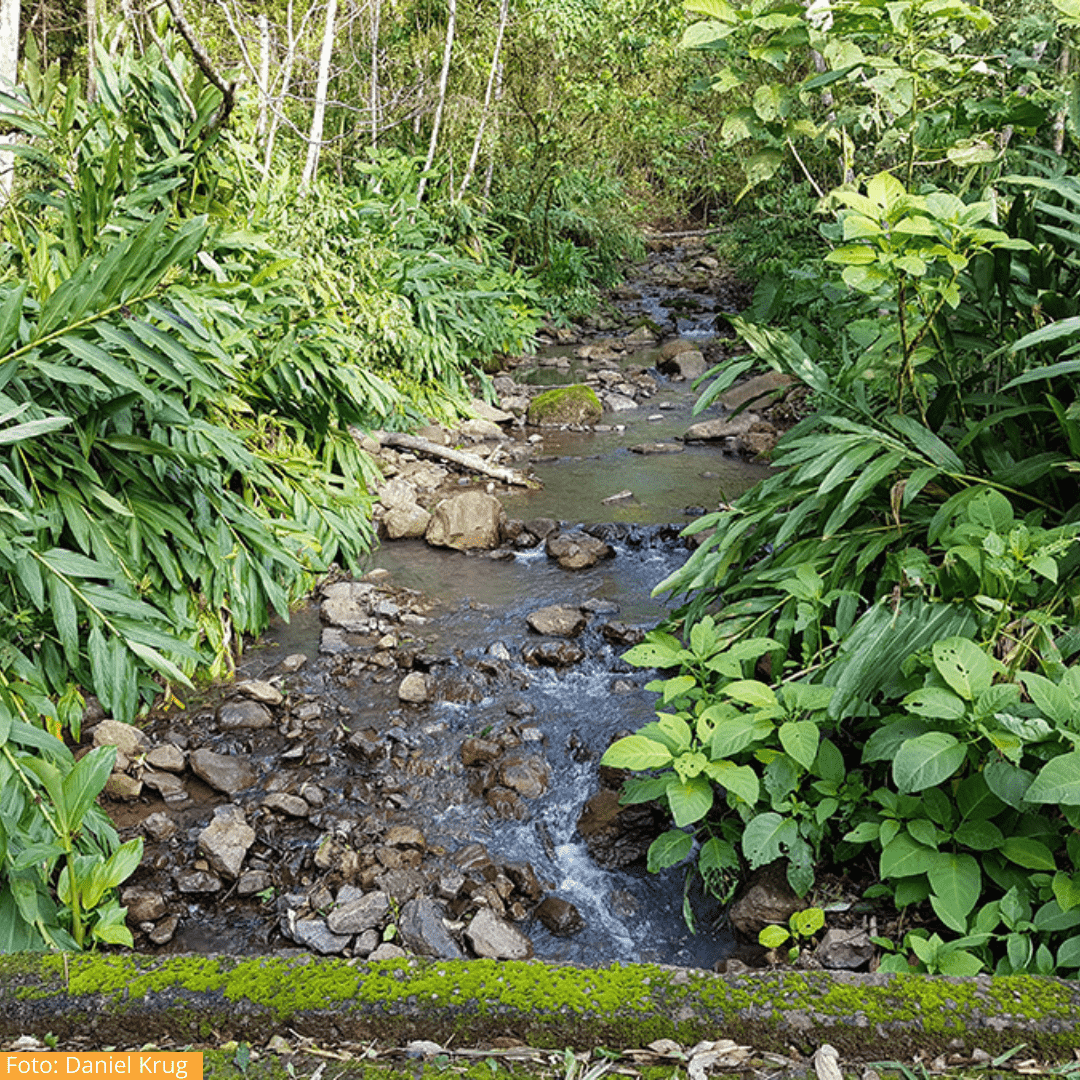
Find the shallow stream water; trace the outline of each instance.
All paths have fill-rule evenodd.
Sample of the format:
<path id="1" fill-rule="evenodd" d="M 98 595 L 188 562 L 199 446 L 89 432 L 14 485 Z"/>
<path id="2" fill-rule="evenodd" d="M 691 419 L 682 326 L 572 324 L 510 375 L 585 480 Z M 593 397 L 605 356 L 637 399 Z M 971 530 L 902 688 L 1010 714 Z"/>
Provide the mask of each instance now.
<path id="1" fill-rule="evenodd" d="M 312 605 L 275 626 L 244 659 L 242 675 L 267 678 L 287 655 L 304 652 L 312 662 L 292 679 L 296 691 L 318 695 L 354 730 L 369 726 L 396 739 L 398 760 L 408 763 L 408 783 L 384 790 L 371 780 L 363 798 L 389 798 L 398 818 L 420 826 L 430 848 L 452 852 L 471 842 L 482 843 L 498 862 L 529 862 L 554 894 L 576 905 L 587 925 L 573 937 L 555 937 L 535 920 L 524 927 L 540 958 L 595 964 L 617 961 L 650 961 L 708 967 L 732 948 L 716 907 L 700 896 L 689 897 L 699 933 L 690 933 L 684 920 L 683 869 L 650 876 L 642 867 L 608 872 L 595 864 L 576 828 L 583 807 L 596 790 L 599 758 L 617 733 L 627 734 L 652 719 L 656 696 L 643 688 L 652 674 L 630 668 L 600 632 L 595 618 L 579 639 L 587 658 L 567 668 L 528 667 L 519 660 L 501 666 L 495 676 L 479 682 L 474 675 L 493 655 L 519 657 L 523 646 L 537 639 L 526 624 L 526 614 L 545 605 L 598 603 L 620 621 L 648 629 L 663 618 L 668 607 L 651 591 L 690 554 L 678 533 L 693 517 L 733 498 L 766 474 L 766 468 L 726 456 L 718 448 L 688 446 L 679 453 L 638 454 L 631 445 L 674 441 L 689 427 L 695 392 L 687 382 L 671 382 L 653 370 L 660 391 L 640 408 L 605 416 L 606 431 L 543 431 L 542 449 L 533 466 L 544 489 L 500 495 L 510 518 L 550 517 L 567 524 L 599 525 L 616 556 L 584 571 L 564 571 L 538 547 L 501 560 L 437 548 L 418 540 L 386 543 L 372 554 L 369 568 L 389 571 L 389 584 L 418 591 L 436 604 L 422 630 L 426 651 L 441 656 L 439 671 L 472 682 L 472 694 L 446 695 L 418 708 L 398 702 L 393 672 L 346 687 L 328 683 L 321 671 L 319 610 Z M 509 715 L 526 717 L 519 722 L 551 769 L 548 791 L 528 803 L 530 815 L 525 821 L 500 819 L 470 788 L 458 755 L 463 738 L 506 727 Z M 245 908 L 185 920 L 169 949 L 227 948 L 242 953 L 287 945 Z M 330 797 L 321 828 L 364 811 L 356 783 L 331 754 L 314 778 Z M 542 354 L 534 368 L 515 368 L 516 380 L 573 383 L 582 369 L 545 367 Z M 698 321 L 679 328 L 706 341 L 712 314 L 708 310 Z M 627 359 L 638 366 L 653 366 L 659 353 L 642 348 Z M 658 291 L 644 300 L 653 319 L 664 313 Z M 260 753 L 255 743 L 236 743 L 231 752 Z M 624 491 L 632 494 L 613 502 L 603 501 Z"/>

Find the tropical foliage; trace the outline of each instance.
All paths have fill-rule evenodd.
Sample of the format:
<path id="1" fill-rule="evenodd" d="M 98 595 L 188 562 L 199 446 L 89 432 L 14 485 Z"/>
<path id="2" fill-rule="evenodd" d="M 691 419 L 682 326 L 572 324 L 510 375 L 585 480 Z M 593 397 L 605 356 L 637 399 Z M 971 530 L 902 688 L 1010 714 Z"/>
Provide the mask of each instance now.
<path id="1" fill-rule="evenodd" d="M 802 294 L 824 318 L 816 323 L 774 299 L 784 286 L 763 282 L 748 316 L 731 320 L 751 355 L 706 374 L 700 408 L 758 363 L 796 377 L 807 387 L 816 410 L 779 441 L 772 475 L 734 504 L 689 526 L 700 546 L 659 588 L 683 599 L 678 621 L 626 654 L 632 664 L 662 669 L 658 720 L 608 749 L 604 763 L 649 774 L 626 784 L 626 800 L 666 800 L 674 825 L 649 851 L 653 870 L 688 860 L 716 896 L 730 898 L 747 871 L 782 859 L 795 892 L 810 896 L 820 870 L 842 868 L 874 898 L 923 913 L 902 941 L 880 941 L 886 971 L 1073 973 L 1080 969 L 1080 759 L 1077 721 L 1080 602 L 1076 282 L 1080 188 L 1066 161 L 1032 146 L 1008 159 L 1003 149 L 971 157 L 967 75 L 952 61 L 933 56 L 934 79 L 960 78 L 956 93 L 913 73 L 927 52 L 886 63 L 884 50 L 868 53 L 867 33 L 908 34 L 921 8 L 839 8 L 824 38 L 814 37 L 813 8 L 778 21 L 776 6 L 735 9 L 712 3 L 693 5 L 724 25 L 691 31 L 691 44 L 708 44 L 730 60 L 760 66 L 812 47 L 827 54 L 822 72 L 787 86 L 775 105 L 798 124 L 797 108 L 818 109 L 806 90 L 834 93 L 828 124 L 912 85 L 936 96 L 935 129 L 911 95 L 895 126 L 859 128 L 885 137 L 847 165 L 891 159 L 891 168 L 832 191 L 816 281 L 804 277 Z M 989 28 L 978 8 L 929 4 L 922 15 Z M 922 148 L 931 137 L 945 159 L 931 177 Z M 794 129 L 773 131 L 757 110 L 758 138 L 793 138 Z M 719 77 L 726 93 L 738 90 L 724 67 Z"/>

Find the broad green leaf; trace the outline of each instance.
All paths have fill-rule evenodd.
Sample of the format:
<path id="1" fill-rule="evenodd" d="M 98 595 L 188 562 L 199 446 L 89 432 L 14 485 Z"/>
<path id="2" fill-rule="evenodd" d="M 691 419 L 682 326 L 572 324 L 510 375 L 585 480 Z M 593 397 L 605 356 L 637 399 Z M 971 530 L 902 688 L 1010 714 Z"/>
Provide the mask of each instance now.
<path id="1" fill-rule="evenodd" d="M 775 949 L 780 947 L 792 937 L 788 930 L 782 926 L 774 924 L 762 929 L 759 933 L 759 944 L 768 949 Z"/>
<path id="2" fill-rule="evenodd" d="M 1004 837 L 1000 829 L 990 821 L 982 820 L 963 821 L 956 829 L 953 836 L 956 842 L 977 851 L 987 851 L 999 849 Z"/>
<path id="3" fill-rule="evenodd" d="M 758 719 L 752 720 L 744 715 L 719 721 L 714 730 L 711 751 L 711 755 L 714 760 L 727 758 L 768 737 L 775 730 L 775 726 L 771 721 Z"/>
<path id="4" fill-rule="evenodd" d="M 902 792 L 917 792 L 940 783 L 952 776 L 963 764 L 966 758 L 966 748 L 953 736 L 944 732 L 928 732 L 902 744 L 893 762 L 893 777 L 897 787 Z"/>
<path id="5" fill-rule="evenodd" d="M 667 784 L 666 793 L 675 823 L 680 828 L 698 821 L 705 816 L 712 807 L 714 795 L 712 786 L 708 778 L 698 775 L 685 782 L 680 781 L 678 777 L 672 777 Z"/>
<path id="6" fill-rule="evenodd" d="M 723 687 L 721 692 L 725 695 L 743 703 L 761 707 L 774 707 L 778 704 L 776 696 L 772 689 L 765 684 L 755 680 L 736 680 Z"/>
<path id="7" fill-rule="evenodd" d="M 781 744 L 786 752 L 808 772 L 813 766 L 818 750 L 820 735 L 817 725 L 810 721 L 789 721 L 781 725 L 778 733 Z"/>
<path id="8" fill-rule="evenodd" d="M 1010 836 L 1005 839 L 1000 850 L 1002 855 L 1018 865 L 1031 870 L 1054 872 L 1057 868 L 1052 852 L 1046 845 L 1030 837 Z"/>
<path id="9" fill-rule="evenodd" d="M 1043 766 L 1023 796 L 1028 802 L 1041 804 L 1050 803 L 1064 805 L 1080 805 L 1080 751 L 1074 751 L 1052 759 Z"/>
<path id="10" fill-rule="evenodd" d="M 86 813 L 104 787 L 112 770 L 116 757 L 116 747 L 102 746 L 92 750 L 80 759 L 63 781 L 63 790 L 69 825 L 74 830 L 80 827 Z"/>
<path id="11" fill-rule="evenodd" d="M 661 744 L 641 735 L 632 735 L 619 740 L 610 746 L 602 757 L 601 764 L 611 767 L 638 771 L 655 768 L 661 768 L 672 763 L 672 753 Z"/>
<path id="12" fill-rule="evenodd" d="M 729 761 L 717 761 L 709 764 L 705 771 L 709 777 L 726 790 L 732 793 L 752 807 L 756 804 L 760 795 L 760 787 L 758 777 L 752 767 L 745 765 L 737 765 Z"/>
<path id="13" fill-rule="evenodd" d="M 946 689 L 938 687 L 930 687 L 914 691 L 903 699 L 903 705 L 910 711 L 920 716 L 936 720 L 960 720 L 965 714 L 966 708 L 963 701 L 955 694 Z"/>
<path id="14" fill-rule="evenodd" d="M 976 975 L 983 969 L 984 964 L 975 954 L 962 949 L 958 949 L 944 952 L 939 956 L 937 963 L 937 969 L 940 974 L 952 976 L 969 977 Z"/>
<path id="15" fill-rule="evenodd" d="M 1052 885 L 1055 898 L 1062 910 L 1068 912 L 1080 906 L 1080 875 L 1070 875 L 1059 871 L 1055 876 Z"/>
<path id="16" fill-rule="evenodd" d="M 795 821 L 773 812 L 767 812 L 758 815 L 747 824 L 743 832 L 742 845 L 743 853 L 752 869 L 765 865 L 781 857 L 785 849 L 789 849 L 798 837 L 798 827 Z"/>
<path id="17" fill-rule="evenodd" d="M 959 696 L 967 701 L 972 701 L 990 686 L 994 672 L 993 664 L 983 651 L 968 638 L 953 637 L 935 642 L 932 647 L 933 662 L 940 675 Z"/>
<path id="18" fill-rule="evenodd" d="M 680 862 L 690 854 L 693 848 L 693 835 L 674 828 L 657 837 L 649 847 L 647 858 L 647 869 L 654 873 Z"/>
<path id="19" fill-rule="evenodd" d="M 882 878 L 908 877 L 926 873 L 937 854 L 933 849 L 918 843 L 905 832 L 900 832 L 883 848 L 879 862 L 879 871 Z"/>
<path id="20" fill-rule="evenodd" d="M 939 915 L 944 917 L 943 912 L 947 912 L 951 920 L 949 926 L 961 933 L 966 932 L 966 919 L 978 901 L 982 887 L 982 875 L 977 861 L 972 855 L 939 852 L 931 860 L 927 871 L 934 898 L 938 901 L 934 906 Z"/>

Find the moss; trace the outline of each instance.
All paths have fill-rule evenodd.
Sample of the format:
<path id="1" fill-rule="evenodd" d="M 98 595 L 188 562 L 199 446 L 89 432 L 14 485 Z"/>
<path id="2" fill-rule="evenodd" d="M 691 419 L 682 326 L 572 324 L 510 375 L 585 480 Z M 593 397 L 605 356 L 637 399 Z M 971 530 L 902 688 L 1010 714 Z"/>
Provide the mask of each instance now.
<path id="1" fill-rule="evenodd" d="M 914 975 L 857 977 L 816 972 L 775 972 L 753 977 L 724 978 L 705 972 L 633 964 L 586 970 L 529 962 L 399 960 L 373 964 L 311 956 L 217 957 L 109 956 L 71 957 L 67 977 L 59 957 L 0 957 L 0 1035 L 85 1029 L 87 1015 L 96 1014 L 94 1031 L 104 1040 L 138 1033 L 147 1041 L 166 1036 L 252 1038 L 277 1022 L 316 1038 L 328 1030 L 347 1038 L 379 1038 L 401 1043 L 420 1036 L 460 1045 L 509 1034 L 541 1047 L 613 1045 L 639 1046 L 665 1036 L 689 1045 L 718 1031 L 761 1050 L 810 1045 L 824 1033 L 849 1058 L 897 1056 L 899 1045 L 946 1048 L 958 1038 L 994 1053 L 1023 1041 L 1041 1052 L 1080 1044 L 1080 985 L 1033 977 L 955 980 Z"/>
<path id="2" fill-rule="evenodd" d="M 537 426 L 579 423 L 593 423 L 600 419 L 603 413 L 602 406 L 593 389 L 582 384 L 575 384 L 546 391 L 532 400 L 529 407 L 527 417 L 529 423 Z"/>

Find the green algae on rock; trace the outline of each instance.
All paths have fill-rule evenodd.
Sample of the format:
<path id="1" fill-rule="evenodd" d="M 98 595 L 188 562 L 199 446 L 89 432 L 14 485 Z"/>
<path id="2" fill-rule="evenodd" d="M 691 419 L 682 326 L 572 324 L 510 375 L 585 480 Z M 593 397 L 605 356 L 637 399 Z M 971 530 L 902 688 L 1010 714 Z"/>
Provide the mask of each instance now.
<path id="1" fill-rule="evenodd" d="M 26 1034 L 91 1037 L 105 1044 L 222 1037 L 256 1040 L 277 1024 L 318 1039 L 382 1039 L 400 1044 L 418 1037 L 464 1046 L 511 1035 L 538 1047 L 643 1046 L 662 1036 L 688 1045 L 721 1034 L 756 1049 L 786 1053 L 792 1045 L 807 1053 L 826 1040 L 852 1061 L 901 1056 L 905 1049 L 939 1052 L 964 1048 L 1000 1052 L 1021 1042 L 1048 1056 L 1080 1046 L 1080 983 L 1028 976 L 960 978 L 790 971 L 726 977 L 706 971 L 645 965 L 614 965 L 599 970 L 530 962 L 399 960 L 375 964 L 299 955 L 258 957 L 106 955 L 62 957 L 23 954 L 0 957 L 0 1039 Z"/>
<path id="2" fill-rule="evenodd" d="M 555 388 L 538 395 L 530 404 L 527 415 L 528 423 L 535 426 L 549 426 L 563 424 L 585 424 L 597 422 L 604 412 L 596 393 L 588 386 L 581 384 Z"/>

